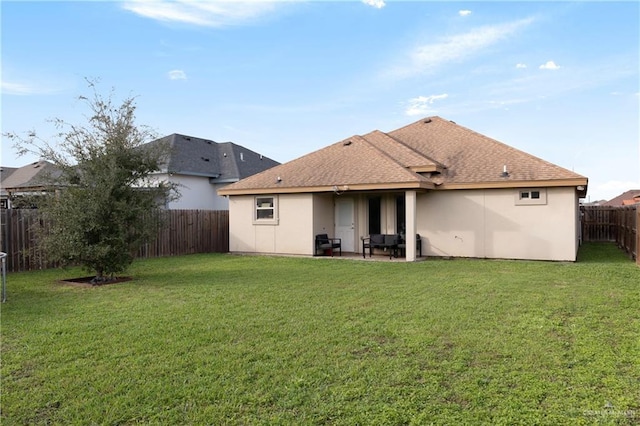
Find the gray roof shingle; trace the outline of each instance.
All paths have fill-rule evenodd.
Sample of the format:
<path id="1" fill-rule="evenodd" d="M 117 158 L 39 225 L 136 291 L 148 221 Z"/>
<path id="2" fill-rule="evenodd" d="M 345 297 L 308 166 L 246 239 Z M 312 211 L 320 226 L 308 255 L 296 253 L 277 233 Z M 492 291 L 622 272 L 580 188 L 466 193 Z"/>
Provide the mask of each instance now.
<path id="1" fill-rule="evenodd" d="M 280 164 L 278 162 L 232 142 L 219 143 L 211 140 L 178 134 L 173 134 L 149 143 L 149 145 L 161 143 L 167 143 L 170 148 L 170 154 L 164 166 L 164 172 L 187 175 L 208 177 L 227 182 L 234 182 Z"/>

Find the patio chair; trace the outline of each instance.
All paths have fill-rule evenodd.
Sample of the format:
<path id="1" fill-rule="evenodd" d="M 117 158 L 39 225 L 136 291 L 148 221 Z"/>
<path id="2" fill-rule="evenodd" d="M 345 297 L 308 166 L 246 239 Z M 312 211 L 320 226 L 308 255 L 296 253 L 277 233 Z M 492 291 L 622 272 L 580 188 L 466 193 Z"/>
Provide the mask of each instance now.
<path id="1" fill-rule="evenodd" d="M 421 238 L 420 234 L 416 234 L 416 249 L 418 253 L 418 257 L 422 257 L 422 245 Z M 404 238 L 402 238 L 400 243 L 398 245 L 398 250 L 400 251 L 400 255 L 402 256 L 406 256 L 406 242 Z"/>
<path id="2" fill-rule="evenodd" d="M 323 254 L 330 254 L 333 258 L 334 254 L 334 249 L 339 249 L 339 253 L 341 257 L 341 238 L 332 238 L 328 237 L 328 234 L 319 234 L 315 236 L 315 254 L 317 255 L 319 250 Z"/>
<path id="3" fill-rule="evenodd" d="M 398 257 L 398 243 L 400 238 L 399 234 L 371 234 L 367 237 L 362 237 L 362 250 L 363 258 L 366 258 L 366 250 L 368 247 L 370 257 L 372 257 L 373 251 L 375 248 L 379 249 L 388 250 L 390 258 L 395 256 Z"/>

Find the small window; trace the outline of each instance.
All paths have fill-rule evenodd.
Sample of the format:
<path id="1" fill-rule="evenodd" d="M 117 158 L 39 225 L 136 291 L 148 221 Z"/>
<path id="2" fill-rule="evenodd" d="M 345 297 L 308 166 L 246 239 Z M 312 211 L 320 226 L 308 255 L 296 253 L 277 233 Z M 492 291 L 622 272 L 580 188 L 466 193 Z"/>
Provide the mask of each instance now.
<path id="1" fill-rule="evenodd" d="M 255 210 L 254 223 L 258 223 L 273 224 L 277 223 L 277 198 L 273 196 L 263 196 L 255 198 Z"/>
<path id="2" fill-rule="evenodd" d="M 543 189 L 522 189 L 518 190 L 515 201 L 515 205 L 543 205 L 547 204 L 546 195 L 546 189 L 542 188 Z"/>
<path id="3" fill-rule="evenodd" d="M 257 198 L 257 206 L 256 213 L 257 211 L 256 217 L 258 220 L 263 219 L 274 219 L 274 201 L 273 197 L 265 197 L 263 198 Z"/>

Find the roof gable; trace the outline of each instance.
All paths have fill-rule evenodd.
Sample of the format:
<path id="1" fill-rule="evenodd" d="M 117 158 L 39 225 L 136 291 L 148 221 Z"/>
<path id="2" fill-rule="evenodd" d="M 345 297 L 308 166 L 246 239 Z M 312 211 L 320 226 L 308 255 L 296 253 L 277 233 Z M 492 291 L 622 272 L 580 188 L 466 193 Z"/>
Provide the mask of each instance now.
<path id="1" fill-rule="evenodd" d="M 580 175 L 471 130 L 439 117 L 429 117 L 388 133 L 419 152 L 427 154 L 432 158 L 446 166 L 447 170 L 443 177 L 443 185 L 490 183 L 524 181 L 543 181 L 569 179 L 587 179 Z M 507 175 L 503 174 L 506 165 Z"/>
<path id="2" fill-rule="evenodd" d="M 220 195 L 292 192 L 320 192 L 346 188 L 357 190 L 386 189 L 445 189 L 541 186 L 583 186 L 582 191 L 586 191 L 587 178 L 439 117 L 430 117 L 388 133 L 374 131 L 362 136 L 354 136 L 236 183 L 219 191 Z"/>
<path id="3" fill-rule="evenodd" d="M 280 163 L 239 145 L 231 142 L 218 143 L 219 155 L 219 163 L 222 177 L 226 176 L 230 176 L 235 178 L 242 179 L 260 172 L 272 167 L 279 165 Z"/>
<path id="4" fill-rule="evenodd" d="M 399 187 L 433 187 L 428 179 L 410 171 L 361 135 L 352 137 L 333 144 L 292 161 L 272 168 L 231 185 L 219 193 L 224 193 L 229 189 L 233 191 L 252 191 L 301 192 L 308 191 L 313 192 L 352 189 L 367 189 L 384 188 L 395 185 Z"/>
<path id="5" fill-rule="evenodd" d="M 149 145 L 167 143 L 170 148 L 169 158 L 165 162 L 162 172 L 177 174 L 207 177 L 221 181 L 233 182 L 279 164 L 275 161 L 253 151 L 231 142 L 219 143 L 211 140 L 178 134 L 173 134 L 148 143 Z"/>

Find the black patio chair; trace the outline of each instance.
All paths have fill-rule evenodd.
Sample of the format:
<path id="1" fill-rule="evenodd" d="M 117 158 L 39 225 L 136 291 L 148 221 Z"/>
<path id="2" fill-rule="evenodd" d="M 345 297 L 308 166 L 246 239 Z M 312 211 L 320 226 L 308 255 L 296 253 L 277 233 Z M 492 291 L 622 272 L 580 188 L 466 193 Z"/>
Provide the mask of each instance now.
<path id="1" fill-rule="evenodd" d="M 339 249 L 339 253 L 341 257 L 341 238 L 332 238 L 328 237 L 328 234 L 319 234 L 315 236 L 315 254 L 317 255 L 319 250 L 323 255 L 328 253 L 333 257 L 334 253 L 334 249 Z"/>

